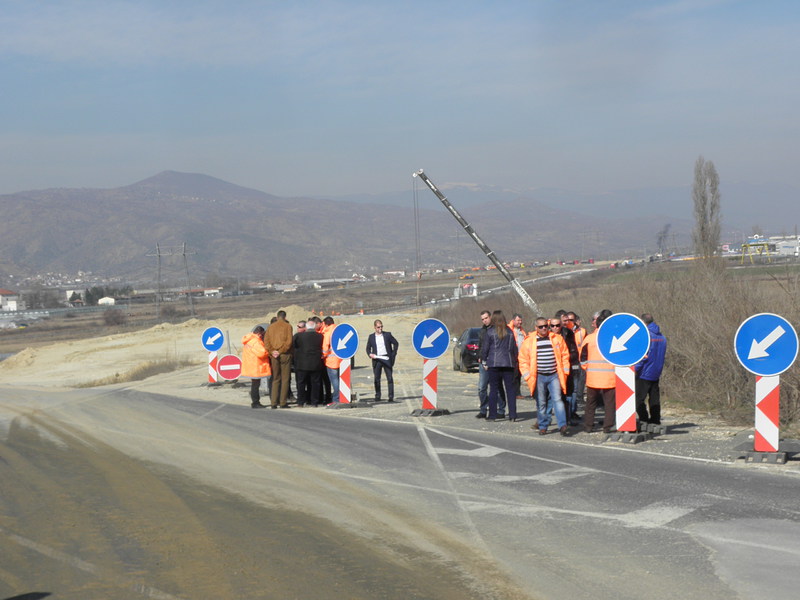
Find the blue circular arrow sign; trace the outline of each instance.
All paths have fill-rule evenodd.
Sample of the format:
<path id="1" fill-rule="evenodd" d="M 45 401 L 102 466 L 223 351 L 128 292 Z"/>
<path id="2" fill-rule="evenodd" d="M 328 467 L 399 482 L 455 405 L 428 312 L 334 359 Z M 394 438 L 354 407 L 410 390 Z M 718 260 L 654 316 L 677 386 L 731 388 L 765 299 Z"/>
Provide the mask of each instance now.
<path id="1" fill-rule="evenodd" d="M 341 323 L 334 328 L 331 337 L 331 349 L 338 358 L 345 359 L 349 359 L 353 357 L 357 350 L 359 340 L 357 332 L 353 326 L 345 323 Z"/>
<path id="2" fill-rule="evenodd" d="M 436 319 L 431 318 L 422 321 L 415 326 L 412 335 L 412 344 L 417 353 L 425 359 L 435 359 L 443 355 L 446 351 L 450 343 L 450 339 L 449 333 L 444 323 Z"/>
<path id="3" fill-rule="evenodd" d="M 785 319 L 778 315 L 770 313 L 760 313 L 747 318 L 739 327 L 734 338 L 734 348 L 739 361 L 745 369 L 759 376 L 773 376 L 784 372 L 792 365 L 798 355 L 798 336 L 793 326 Z"/>
<path id="4" fill-rule="evenodd" d="M 618 313 L 610 316 L 602 322 L 597 334 L 597 344 L 599 352 L 605 360 L 616 366 L 624 367 L 636 364 L 646 356 L 650 345 L 650 336 L 647 327 L 640 318 L 628 313 Z"/>
<path id="5" fill-rule="evenodd" d="M 224 340 L 224 336 L 222 331 L 216 327 L 208 327 L 203 333 L 201 339 L 204 348 L 210 352 L 218 351 L 222 347 Z"/>

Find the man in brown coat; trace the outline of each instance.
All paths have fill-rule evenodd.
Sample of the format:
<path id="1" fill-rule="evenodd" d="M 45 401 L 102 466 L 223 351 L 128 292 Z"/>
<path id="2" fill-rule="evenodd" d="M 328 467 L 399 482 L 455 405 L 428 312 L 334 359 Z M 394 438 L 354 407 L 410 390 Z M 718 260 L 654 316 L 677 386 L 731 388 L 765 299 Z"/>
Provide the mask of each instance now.
<path id="1" fill-rule="evenodd" d="M 289 408 L 287 400 L 291 375 L 292 346 L 293 332 L 292 327 L 286 320 L 286 312 L 281 310 L 276 313 L 277 320 L 269 325 L 265 334 L 264 343 L 270 355 L 272 372 L 271 408 Z"/>

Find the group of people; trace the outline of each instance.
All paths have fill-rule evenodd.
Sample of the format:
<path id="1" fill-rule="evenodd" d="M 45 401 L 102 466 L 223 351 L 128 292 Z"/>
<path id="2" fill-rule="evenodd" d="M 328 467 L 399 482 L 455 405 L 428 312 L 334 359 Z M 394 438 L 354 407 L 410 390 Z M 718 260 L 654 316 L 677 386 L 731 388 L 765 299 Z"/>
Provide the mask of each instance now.
<path id="1" fill-rule="evenodd" d="M 596 408 L 601 402 L 604 410 L 603 431 L 610 434 L 615 423 L 615 367 L 603 358 L 597 347 L 597 331 L 604 320 L 613 314 L 609 309 L 593 314 L 591 334 L 582 326 L 580 317 L 575 312 L 560 310 L 551 318 L 540 317 L 535 320 L 535 330 L 529 333 L 524 330 L 522 316 L 516 313 L 508 323 L 502 311 L 484 311 L 480 314 L 482 325 L 479 341 L 479 410 L 475 417 L 494 421 L 517 420 L 517 400 L 522 399 L 521 382 L 525 382 L 537 408 L 537 428 L 540 435 L 546 435 L 554 414 L 559 433 L 563 436 L 569 435 L 568 425 L 582 425 L 585 432 L 593 432 Z M 666 340 L 650 313 L 641 315 L 650 335 L 650 348 L 647 355 L 635 366 L 636 410 L 640 423 L 660 424 L 660 381 L 666 350 Z M 585 397 L 585 409 L 583 419 L 578 416 L 578 402 Z"/>
<path id="2" fill-rule="evenodd" d="M 333 318 L 328 316 L 323 319 L 313 316 L 297 323 L 296 332 L 286 318 L 286 312 L 280 309 L 267 327 L 259 325 L 242 338 L 242 376 L 251 378 L 250 400 L 252 408 L 267 408 L 261 401 L 260 387 L 262 379 L 267 377 L 271 409 L 289 408 L 288 400 L 291 392 L 291 371 L 295 372 L 297 406 L 301 407 L 326 405 L 340 401 L 339 380 L 339 369 L 341 360 L 332 349 L 331 340 L 336 325 Z M 386 378 L 388 390 L 388 402 L 394 402 L 394 384 L 392 372 L 399 345 L 391 333 L 383 330 L 383 323 L 378 319 L 374 323 L 374 332 L 368 338 L 366 350 L 372 361 L 376 402 L 381 400 L 381 376 Z"/>

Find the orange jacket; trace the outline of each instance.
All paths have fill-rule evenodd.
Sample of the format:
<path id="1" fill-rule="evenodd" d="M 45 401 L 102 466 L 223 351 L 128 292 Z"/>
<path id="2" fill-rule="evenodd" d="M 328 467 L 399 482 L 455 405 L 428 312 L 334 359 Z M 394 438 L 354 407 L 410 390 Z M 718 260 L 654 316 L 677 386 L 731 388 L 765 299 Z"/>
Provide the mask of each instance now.
<path id="1" fill-rule="evenodd" d="M 596 331 L 586 336 L 582 345 L 581 354 L 581 366 L 586 372 L 586 386 L 595 389 L 610 389 L 616 387 L 615 367 L 604 359 L 600 353 L 597 344 L 597 333 Z"/>
<path id="2" fill-rule="evenodd" d="M 579 352 L 585 339 L 587 335 L 587 330 L 582 327 L 578 327 L 573 331 L 577 348 Z"/>
<path id="3" fill-rule="evenodd" d="M 324 363 L 327 368 L 338 369 L 342 360 L 334 354 L 331 348 L 331 337 L 336 325 L 334 324 L 324 326 L 322 331 L 323 335 L 323 345 L 322 347 Z"/>
<path id="4" fill-rule="evenodd" d="M 243 350 L 242 353 L 242 368 L 241 375 L 245 377 L 255 378 L 261 378 L 271 376 L 271 367 L 268 353 L 261 337 L 255 333 L 248 333 L 242 339 Z"/>
<path id="5" fill-rule="evenodd" d="M 522 377 L 527 383 L 532 395 L 535 391 L 537 379 L 537 350 L 538 334 L 532 334 L 527 337 L 520 348 L 519 355 L 519 369 Z M 553 347 L 555 357 L 557 372 L 562 392 L 566 394 L 567 386 L 567 377 L 570 371 L 569 352 L 566 343 L 561 335 L 550 331 L 548 336 Z"/>

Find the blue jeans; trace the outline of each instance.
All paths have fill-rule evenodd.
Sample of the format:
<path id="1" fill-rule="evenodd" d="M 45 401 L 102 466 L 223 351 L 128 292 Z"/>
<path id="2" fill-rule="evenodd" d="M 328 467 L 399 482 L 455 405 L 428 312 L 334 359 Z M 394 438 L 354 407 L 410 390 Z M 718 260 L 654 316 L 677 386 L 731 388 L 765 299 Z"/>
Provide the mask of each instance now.
<path id="1" fill-rule="evenodd" d="M 539 429 L 547 429 L 550 423 L 551 411 L 555 409 L 557 424 L 559 428 L 566 426 L 566 414 L 564 404 L 562 398 L 562 392 L 557 372 L 552 374 L 546 375 L 538 374 L 536 386 L 537 390 L 537 397 L 538 425 Z"/>
<path id="2" fill-rule="evenodd" d="M 332 391 L 331 402 L 336 403 L 340 402 L 339 381 L 339 369 L 326 367 L 327 371 L 331 384 Z"/>
<path id="3" fill-rule="evenodd" d="M 501 395 L 505 389 L 505 396 L 508 403 L 509 415 L 510 418 L 516 418 L 516 397 L 513 392 L 514 380 L 514 367 L 490 367 L 488 370 L 489 392 L 488 418 L 503 418 L 504 405 L 502 409 L 498 406 Z"/>
<path id="4" fill-rule="evenodd" d="M 488 390 L 489 380 L 488 371 L 482 362 L 479 365 L 478 393 L 480 405 L 479 412 L 485 416 L 488 412 L 489 395 Z M 505 416 L 506 399 L 504 389 L 500 388 L 497 403 L 497 412 L 498 416 Z"/>

